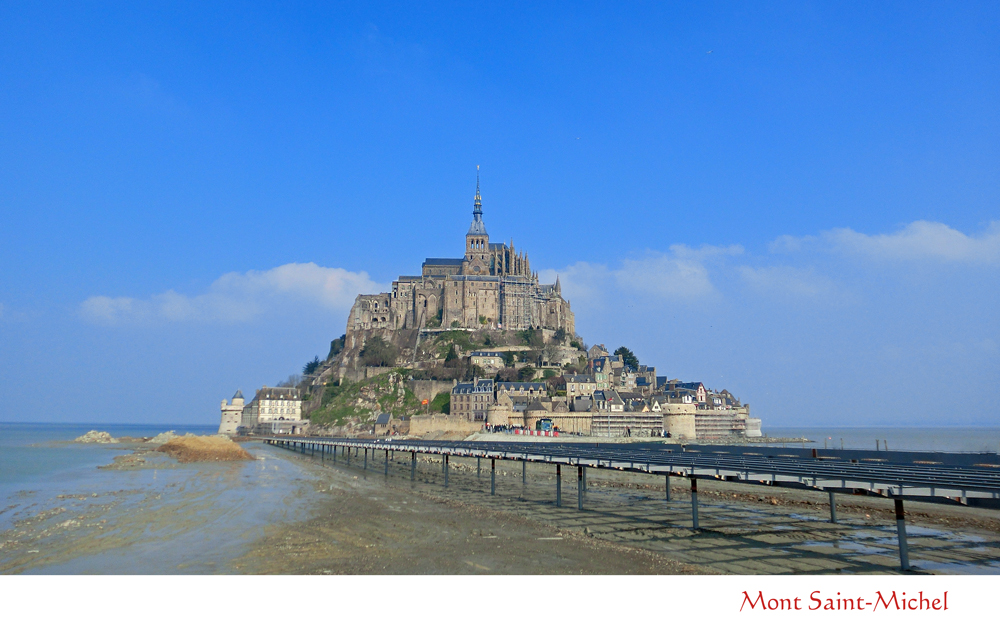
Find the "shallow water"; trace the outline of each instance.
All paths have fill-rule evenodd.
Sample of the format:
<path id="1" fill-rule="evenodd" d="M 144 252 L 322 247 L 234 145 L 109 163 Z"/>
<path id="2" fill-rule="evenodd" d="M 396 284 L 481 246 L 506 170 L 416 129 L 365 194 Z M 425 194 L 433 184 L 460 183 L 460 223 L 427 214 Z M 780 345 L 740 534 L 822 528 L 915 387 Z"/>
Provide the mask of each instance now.
<path id="1" fill-rule="evenodd" d="M 3 463 L 14 471 L 0 471 L 0 572 L 62 574 L 95 573 L 111 574 L 235 572 L 229 566 L 270 524 L 299 520 L 305 515 L 316 490 L 312 480 L 302 467 L 272 448 L 258 444 L 244 445 L 257 459 L 251 462 L 179 464 L 165 457 L 149 462 L 147 467 L 125 470 L 100 470 L 116 456 L 131 453 L 120 445 L 64 444 L 89 429 L 103 429 L 115 436 L 148 436 L 170 429 L 180 432 L 207 433 L 204 428 L 158 426 L 89 428 L 72 426 L 39 427 L 2 425 L 0 435 L 6 434 L 0 452 Z"/>

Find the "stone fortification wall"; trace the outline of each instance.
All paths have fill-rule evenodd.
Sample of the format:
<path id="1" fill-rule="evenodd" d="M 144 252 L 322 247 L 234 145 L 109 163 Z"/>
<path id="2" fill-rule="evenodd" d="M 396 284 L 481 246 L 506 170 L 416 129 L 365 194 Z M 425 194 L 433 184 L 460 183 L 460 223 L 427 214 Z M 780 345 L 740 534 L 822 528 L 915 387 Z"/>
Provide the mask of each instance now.
<path id="1" fill-rule="evenodd" d="M 693 404 L 676 403 L 678 404 L 666 404 L 662 406 L 664 429 L 675 439 L 695 440 L 697 435 L 695 418 L 696 406 Z"/>
<path id="2" fill-rule="evenodd" d="M 695 421 L 697 438 L 703 440 L 722 439 L 734 436 L 747 436 L 747 421 L 749 417 L 749 410 L 747 406 L 731 410 L 695 410 Z M 756 429 L 759 431 L 759 424 Z"/>
<path id="3" fill-rule="evenodd" d="M 481 430 L 483 424 L 479 422 L 474 422 L 461 418 L 438 413 L 429 415 L 413 415 L 409 421 L 409 435 L 421 436 L 434 432 L 455 432 L 471 434 Z"/>

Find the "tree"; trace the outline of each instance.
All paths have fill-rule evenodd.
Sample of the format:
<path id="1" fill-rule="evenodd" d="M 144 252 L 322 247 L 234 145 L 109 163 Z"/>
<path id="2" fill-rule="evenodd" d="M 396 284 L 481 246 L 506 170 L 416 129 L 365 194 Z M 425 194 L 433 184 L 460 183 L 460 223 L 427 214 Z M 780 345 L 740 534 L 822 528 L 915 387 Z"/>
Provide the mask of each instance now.
<path id="1" fill-rule="evenodd" d="M 369 339 L 366 343 L 360 354 L 361 359 L 364 365 L 369 366 L 394 366 L 398 351 L 395 345 L 388 343 L 381 337 L 376 336 Z"/>
<path id="2" fill-rule="evenodd" d="M 562 344 L 566 337 L 566 333 L 564 328 L 560 327 L 555 332 L 553 336 L 553 342 L 558 344 Z"/>
<path id="3" fill-rule="evenodd" d="M 346 334 L 338 338 L 331 341 L 331 346 L 329 354 L 326 360 L 331 360 L 337 356 L 344 349 L 346 338 Z"/>
<path id="4" fill-rule="evenodd" d="M 451 344 L 445 358 L 445 364 L 447 365 L 452 363 L 459 358 L 454 344 Z"/>
<path id="5" fill-rule="evenodd" d="M 302 378 L 297 374 L 292 374 L 285 381 L 279 382 L 276 386 L 280 388 L 291 388 L 296 387 L 302 382 Z"/>
<path id="6" fill-rule="evenodd" d="M 494 379 L 498 382 L 514 382 L 518 380 L 518 373 L 516 369 L 509 367 L 503 367 L 497 374 Z"/>
<path id="7" fill-rule="evenodd" d="M 632 351 L 624 346 L 622 346 L 614 351 L 614 355 L 618 355 L 622 357 L 622 360 L 626 367 L 633 371 L 637 370 L 639 366 L 639 361 Z"/>
<path id="8" fill-rule="evenodd" d="M 536 372 L 536 369 L 529 364 L 518 371 L 518 377 L 520 381 L 530 381 L 533 379 Z"/>
<path id="9" fill-rule="evenodd" d="M 520 338 L 524 345 L 535 347 L 541 347 L 544 342 L 543 332 L 539 329 L 530 326 L 529 328 L 520 332 Z"/>
<path id="10" fill-rule="evenodd" d="M 314 373 L 319 367 L 321 363 L 317 355 L 313 360 L 308 362 L 303 368 L 303 375 L 310 375 Z"/>

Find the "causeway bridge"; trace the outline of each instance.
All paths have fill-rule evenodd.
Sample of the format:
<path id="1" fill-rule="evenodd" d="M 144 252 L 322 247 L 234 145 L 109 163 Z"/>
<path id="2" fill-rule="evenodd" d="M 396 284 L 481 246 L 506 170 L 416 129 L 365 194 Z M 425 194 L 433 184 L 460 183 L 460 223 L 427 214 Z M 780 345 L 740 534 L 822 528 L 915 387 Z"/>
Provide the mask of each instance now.
<path id="1" fill-rule="evenodd" d="M 690 484 L 692 529 L 699 530 L 698 480 L 721 480 L 782 488 L 803 489 L 828 492 L 831 523 L 837 523 L 836 494 L 867 495 L 894 499 L 901 570 L 909 570 L 904 505 L 906 500 L 955 505 L 1000 508 L 1000 455 L 989 453 L 869 452 L 861 450 L 791 449 L 776 447 L 695 445 L 651 443 L 603 443 L 382 440 L 272 435 L 251 437 L 268 444 L 336 460 L 339 455 L 349 463 L 353 457 L 366 471 L 379 465 L 387 476 L 395 454 L 409 454 L 411 480 L 415 479 L 418 454 L 440 456 L 445 488 L 448 484 L 450 457 L 476 458 L 478 472 L 482 472 L 484 460 L 489 462 L 491 494 L 496 495 L 496 461 L 520 461 L 522 480 L 526 480 L 528 464 L 551 466 L 555 472 L 555 505 L 562 506 L 563 469 L 576 473 L 577 508 L 584 510 L 588 468 L 662 475 L 665 481 L 667 502 L 671 497 L 671 479 L 685 480 Z"/>

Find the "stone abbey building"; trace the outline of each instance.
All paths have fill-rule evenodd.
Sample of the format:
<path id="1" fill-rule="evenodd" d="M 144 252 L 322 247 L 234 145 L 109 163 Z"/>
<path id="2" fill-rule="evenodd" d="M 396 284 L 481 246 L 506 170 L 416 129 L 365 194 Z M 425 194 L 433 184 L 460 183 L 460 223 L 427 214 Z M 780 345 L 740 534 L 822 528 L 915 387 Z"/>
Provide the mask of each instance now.
<path id="1" fill-rule="evenodd" d="M 419 276 L 401 276 L 392 283 L 391 293 L 358 296 L 349 315 L 347 327 L 348 334 L 369 330 L 398 330 L 453 327 L 522 330 L 532 327 L 553 330 L 563 329 L 569 337 L 575 334 L 574 318 L 568 302 L 562 298 L 558 277 L 555 284 L 540 284 L 537 273 L 532 272 L 526 253 L 516 251 L 513 244 L 491 242 L 482 218 L 482 205 L 478 176 L 472 222 L 465 238 L 465 255 L 460 258 L 426 258 Z"/>

